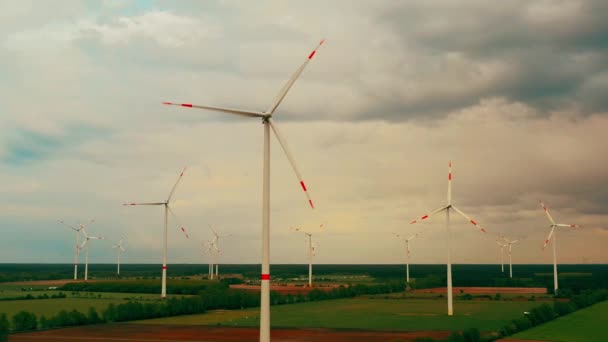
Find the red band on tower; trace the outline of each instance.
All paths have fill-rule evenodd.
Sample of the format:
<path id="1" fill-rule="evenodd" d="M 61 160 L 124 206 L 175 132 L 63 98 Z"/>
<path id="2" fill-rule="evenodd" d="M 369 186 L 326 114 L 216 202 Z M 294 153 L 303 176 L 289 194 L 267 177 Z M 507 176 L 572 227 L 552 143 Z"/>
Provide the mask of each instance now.
<path id="1" fill-rule="evenodd" d="M 263 280 L 270 280 L 270 274 L 262 274 L 260 279 Z"/>
<path id="2" fill-rule="evenodd" d="M 162 269 L 165 270 L 167 269 L 167 266 L 162 266 Z"/>

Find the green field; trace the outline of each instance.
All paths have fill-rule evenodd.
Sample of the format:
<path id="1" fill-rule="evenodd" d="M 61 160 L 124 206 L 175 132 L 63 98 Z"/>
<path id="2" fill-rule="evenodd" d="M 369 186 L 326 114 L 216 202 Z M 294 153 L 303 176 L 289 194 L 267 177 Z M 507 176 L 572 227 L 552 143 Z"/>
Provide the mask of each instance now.
<path id="1" fill-rule="evenodd" d="M 595 341 L 599 342 L 608 341 L 608 331 L 605 326 L 608 321 L 608 300 L 559 318 L 555 320 L 514 335 L 513 338 L 535 340 L 558 341 L 586 341 L 590 342 Z"/>
<path id="2" fill-rule="evenodd" d="M 111 303 L 118 304 L 126 302 L 126 300 L 118 299 L 96 299 L 74 298 L 63 298 L 61 299 L 20 300 L 14 301 L 0 301 L 0 313 L 5 313 L 10 317 L 16 313 L 23 310 L 34 313 L 38 316 L 43 315 L 47 317 L 53 316 L 62 310 L 70 311 L 75 309 L 81 312 L 86 313 L 89 307 L 94 307 L 99 313 Z"/>
<path id="3" fill-rule="evenodd" d="M 483 331 L 494 331 L 538 304 L 534 302 L 496 301 L 454 301 L 455 316 L 451 317 L 446 316 L 446 300 L 424 300 L 371 299 L 362 298 L 332 300 L 277 306 L 271 306 L 272 327 L 306 328 L 323 328 L 377 330 L 402 330 L 406 331 L 427 330 L 461 330 L 469 328 L 476 328 Z M 219 323 L 224 325 L 253 327 L 259 324 L 258 310 L 237 310 L 229 312 L 211 312 L 206 314 L 174 317 L 142 321 L 137 323 L 158 324 L 184 324 L 215 325 Z"/>

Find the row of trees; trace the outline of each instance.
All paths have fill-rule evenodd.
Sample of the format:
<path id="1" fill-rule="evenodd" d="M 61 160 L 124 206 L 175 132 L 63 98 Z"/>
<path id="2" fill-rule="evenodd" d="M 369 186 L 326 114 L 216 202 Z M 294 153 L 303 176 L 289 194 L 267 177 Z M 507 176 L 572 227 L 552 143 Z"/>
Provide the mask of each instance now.
<path id="1" fill-rule="evenodd" d="M 0 298 L 0 301 L 4 301 L 25 300 L 46 299 L 56 299 L 65 298 L 67 297 L 65 293 L 61 292 L 57 293 L 55 293 L 50 295 L 46 293 L 41 294 L 35 296 L 31 294 L 29 294 L 22 296 L 12 297 L 8 297 Z"/>

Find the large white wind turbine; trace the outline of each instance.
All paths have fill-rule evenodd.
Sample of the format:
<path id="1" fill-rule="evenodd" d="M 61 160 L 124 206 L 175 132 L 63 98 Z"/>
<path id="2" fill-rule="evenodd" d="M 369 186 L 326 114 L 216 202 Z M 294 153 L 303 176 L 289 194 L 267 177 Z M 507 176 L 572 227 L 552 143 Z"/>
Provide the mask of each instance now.
<path id="1" fill-rule="evenodd" d="M 446 216 L 446 238 L 447 244 L 446 248 L 447 254 L 447 288 L 448 310 L 448 315 L 453 315 L 452 273 L 451 269 L 450 232 L 450 209 L 452 209 L 478 228 L 484 233 L 487 231 L 474 220 L 464 213 L 459 209 L 452 205 L 451 191 L 452 173 L 452 164 L 450 160 L 448 171 L 447 205 L 444 206 L 409 223 L 414 224 L 429 218 L 432 215 L 445 210 Z"/>
<path id="2" fill-rule="evenodd" d="M 77 279 L 78 259 L 80 250 L 80 241 L 79 243 L 80 231 L 83 229 L 84 225 L 82 224 L 77 225 L 79 226 L 74 226 L 66 224 L 64 221 L 58 220 L 58 223 L 68 227 L 75 231 L 75 241 L 76 239 L 74 250 L 75 250 L 74 259 L 74 280 L 78 280 Z M 89 222 L 94 223 L 94 219 Z"/>
<path id="3" fill-rule="evenodd" d="M 541 200 L 539 202 L 547 216 L 550 222 L 551 229 L 549 234 L 544 243 L 543 248 L 544 250 L 550 241 L 553 237 L 553 249 L 554 287 L 554 294 L 557 295 L 558 287 L 557 266 L 556 245 L 556 233 L 555 229 L 558 227 L 580 228 L 581 226 L 573 224 L 557 224 L 554 220 L 550 214 L 548 209 Z"/>
<path id="4" fill-rule="evenodd" d="M 496 240 L 497 245 L 500 247 L 500 251 L 501 257 L 500 256 L 501 264 L 501 272 L 505 273 L 504 272 L 504 248 L 507 247 L 507 243 L 504 241 L 504 237 L 501 238 Z"/>
<path id="5" fill-rule="evenodd" d="M 315 257 L 315 252 L 316 246 L 313 246 L 312 235 L 314 234 L 305 231 L 300 228 L 292 228 L 293 230 L 298 231 L 303 233 L 307 236 L 308 246 L 309 271 L 308 280 L 308 286 L 312 288 L 312 262 L 314 255 Z M 323 227 L 323 225 L 320 226 Z"/>
<path id="6" fill-rule="evenodd" d="M 170 206 L 170 202 L 178 184 L 182 178 L 186 169 L 186 166 L 179 175 L 168 196 L 166 202 L 139 203 L 128 203 L 122 204 L 126 206 L 128 205 L 132 206 L 141 205 L 164 206 L 164 220 L 163 243 L 163 253 L 162 258 L 163 262 L 162 269 L 162 277 L 161 298 L 166 298 L 166 282 L 167 260 L 167 234 L 168 218 L 169 212 L 177 220 L 176 216 L 173 212 Z M 181 231 L 185 234 L 187 238 L 189 237 L 184 227 L 180 225 Z"/>
<path id="7" fill-rule="evenodd" d="M 316 48 L 309 54 L 304 62 L 282 88 L 273 102 L 269 109 L 263 112 L 239 110 L 206 106 L 194 105 L 190 103 L 181 103 L 165 102 L 162 104 L 202 109 L 215 111 L 247 117 L 261 119 L 264 127 L 263 190 L 262 235 L 262 261 L 261 284 L 260 327 L 260 341 L 265 342 L 270 340 L 270 273 L 269 269 L 270 247 L 270 142 L 270 129 L 272 129 L 277 139 L 288 159 L 297 177 L 302 188 L 306 195 L 310 206 L 314 208 L 313 203 L 307 191 L 307 188 L 296 165 L 294 158 L 289 150 L 285 141 L 272 117 L 278 107 L 281 103 L 292 86 L 310 61 L 316 53 L 318 48 L 324 43 L 323 39 Z"/>
<path id="8" fill-rule="evenodd" d="M 406 282 L 408 285 L 410 281 L 409 272 L 410 252 L 409 243 L 419 235 L 419 233 L 417 233 L 408 237 L 395 233 L 393 234 L 398 238 L 404 243 L 406 252 Z"/>
<path id="9" fill-rule="evenodd" d="M 88 261 L 90 245 L 89 241 L 97 239 L 98 240 L 103 240 L 104 238 L 100 236 L 91 236 L 87 234 L 86 228 L 84 225 L 80 225 L 82 229 L 80 231 L 84 237 L 84 241 L 82 243 L 79 247 L 80 251 L 81 250 L 86 247 L 85 264 L 85 269 L 84 280 L 87 281 L 88 279 Z"/>
<path id="10" fill-rule="evenodd" d="M 505 244 L 505 246 L 508 246 L 509 264 L 509 270 L 510 278 L 512 278 L 512 246 L 520 241 L 518 239 L 514 240 L 510 240 L 505 237 L 502 238 L 502 239 Z"/>
<path id="11" fill-rule="evenodd" d="M 123 240 L 121 239 L 117 244 L 112 246 L 112 248 L 116 248 L 117 250 L 117 275 L 120 276 L 120 257 L 122 253 L 126 252 L 126 251 L 123 245 Z"/>
<path id="12" fill-rule="evenodd" d="M 212 243 L 215 249 L 216 249 L 216 253 L 217 257 L 215 261 L 215 276 L 218 280 L 219 278 L 219 258 L 221 254 L 219 246 L 219 242 L 221 238 L 229 237 L 233 235 L 230 234 L 226 235 L 219 235 L 215 229 L 209 224 L 209 228 L 211 229 L 214 236 Z"/>

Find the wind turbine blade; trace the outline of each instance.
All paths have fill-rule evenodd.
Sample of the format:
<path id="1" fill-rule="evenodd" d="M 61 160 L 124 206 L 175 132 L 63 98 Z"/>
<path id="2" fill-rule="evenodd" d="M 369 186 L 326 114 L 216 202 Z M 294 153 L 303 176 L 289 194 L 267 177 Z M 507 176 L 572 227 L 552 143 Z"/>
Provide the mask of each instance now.
<path id="1" fill-rule="evenodd" d="M 556 226 L 561 227 L 578 228 L 582 228 L 583 226 L 572 224 L 556 224 Z"/>
<path id="2" fill-rule="evenodd" d="M 69 228 L 78 232 L 79 231 L 81 231 L 79 230 L 81 229 L 76 227 L 65 223 L 64 221 L 58 220 L 57 223 L 65 226 Z"/>
<path id="3" fill-rule="evenodd" d="M 407 238 L 407 241 L 410 241 L 416 238 L 419 234 L 420 233 L 417 233 Z"/>
<path id="4" fill-rule="evenodd" d="M 474 220 L 457 208 L 453 206 L 452 205 L 452 209 L 453 209 L 461 215 L 471 223 L 481 230 L 482 232 L 486 233 L 486 229 L 481 226 Z"/>
<path id="5" fill-rule="evenodd" d="M 241 110 L 225 108 L 209 106 L 195 105 L 188 103 L 183 103 L 163 102 L 164 105 L 169 105 L 201 109 L 220 112 L 237 115 L 248 117 L 264 117 L 265 114 L 258 112 Z"/>
<path id="6" fill-rule="evenodd" d="M 208 225 L 211 230 L 212 230 L 213 233 L 217 238 L 218 234 L 209 223 Z"/>
<path id="7" fill-rule="evenodd" d="M 268 122 L 276 136 L 278 141 L 287 157 L 300 183 L 300 185 L 304 192 L 308 200 L 310 206 L 314 209 L 314 205 L 312 200 L 309 194 L 306 186 L 294 160 L 293 156 L 290 151 L 285 140 L 281 134 L 278 128 L 272 119 L 268 117 Z"/>
<path id="8" fill-rule="evenodd" d="M 449 161 L 448 170 L 448 183 L 447 198 L 448 204 L 451 204 L 451 198 L 452 180 L 452 163 L 453 162 Z"/>
<path id="9" fill-rule="evenodd" d="M 177 222 L 180 229 L 185 236 L 189 239 L 189 235 L 185 228 L 180 222 L 180 221 L 171 208 L 172 207 L 167 206 L 169 212 Z"/>
<path id="10" fill-rule="evenodd" d="M 85 239 L 79 247 L 80 250 L 82 250 L 85 246 L 89 240 L 88 238 L 86 239 Z"/>
<path id="11" fill-rule="evenodd" d="M 323 38 L 318 45 L 308 56 L 300 67 L 296 71 L 286 83 L 277 95 L 273 103 L 270 108 L 265 112 L 269 114 L 273 114 L 284 98 L 292 86 L 299 77 L 312 58 L 313 58 L 317 51 L 323 44 L 325 40 Z"/>
<path id="12" fill-rule="evenodd" d="M 414 224 L 422 221 L 439 212 L 448 208 L 449 207 L 445 206 L 431 212 L 431 213 L 423 215 L 419 219 L 411 221 L 410 224 Z"/>
<path id="13" fill-rule="evenodd" d="M 166 204 L 167 203 L 169 203 L 175 191 L 178 184 L 182 178 L 187 168 L 187 167 L 188 166 L 184 167 L 177 179 L 170 192 L 168 196 Z"/>
<path id="14" fill-rule="evenodd" d="M 125 206 L 129 206 L 146 205 L 165 205 L 165 203 L 161 202 L 156 202 L 154 203 L 124 203 L 121 205 Z"/>
<path id="15" fill-rule="evenodd" d="M 102 240 L 106 238 L 99 236 L 98 236 L 89 236 L 88 239 L 93 239 Z"/>
<path id="16" fill-rule="evenodd" d="M 544 249 L 545 249 L 551 239 L 553 234 L 554 234 L 555 227 L 554 225 L 551 229 L 549 234 L 544 243 L 543 248 Z"/>
<path id="17" fill-rule="evenodd" d="M 119 247 L 122 252 L 126 252 L 126 249 L 125 249 L 121 246 Z"/>
<path id="18" fill-rule="evenodd" d="M 554 220 L 550 214 L 548 209 L 542 201 L 543 200 L 539 200 L 539 202 L 541 206 L 546 214 L 551 223 L 554 225 L 556 224 Z"/>
<path id="19" fill-rule="evenodd" d="M 510 244 L 514 244 L 520 241 L 518 240 L 514 240 L 509 242 Z"/>

